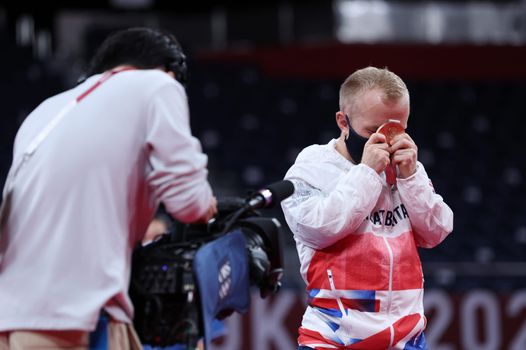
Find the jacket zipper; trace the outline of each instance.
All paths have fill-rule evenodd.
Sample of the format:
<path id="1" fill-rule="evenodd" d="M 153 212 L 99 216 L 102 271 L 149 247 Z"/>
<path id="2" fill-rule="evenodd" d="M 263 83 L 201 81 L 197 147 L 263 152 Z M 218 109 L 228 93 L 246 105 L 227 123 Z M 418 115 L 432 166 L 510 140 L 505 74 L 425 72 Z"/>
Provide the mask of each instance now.
<path id="1" fill-rule="evenodd" d="M 388 293 L 387 312 L 388 316 L 391 312 L 392 302 L 392 289 L 393 277 L 394 259 L 392 250 L 385 236 L 382 236 L 383 239 L 386 245 L 389 255 L 389 274 Z M 393 346 L 394 336 L 394 330 L 391 324 L 390 329 L 390 346 Z"/>

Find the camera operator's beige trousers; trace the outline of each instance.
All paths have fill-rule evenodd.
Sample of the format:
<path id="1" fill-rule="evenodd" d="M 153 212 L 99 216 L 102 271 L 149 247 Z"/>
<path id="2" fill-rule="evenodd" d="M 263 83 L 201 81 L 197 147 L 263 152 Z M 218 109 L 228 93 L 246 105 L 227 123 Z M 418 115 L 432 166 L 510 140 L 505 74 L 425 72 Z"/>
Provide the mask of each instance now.
<path id="1" fill-rule="evenodd" d="M 0 333 L 0 350 L 50 350 L 52 349 L 85 350 L 89 349 L 89 333 L 84 331 L 37 331 L 33 330 L 25 331 L 21 330 Z M 108 325 L 108 350 L 141 350 L 142 346 L 136 333 L 132 325 L 118 322 L 110 321 Z"/>

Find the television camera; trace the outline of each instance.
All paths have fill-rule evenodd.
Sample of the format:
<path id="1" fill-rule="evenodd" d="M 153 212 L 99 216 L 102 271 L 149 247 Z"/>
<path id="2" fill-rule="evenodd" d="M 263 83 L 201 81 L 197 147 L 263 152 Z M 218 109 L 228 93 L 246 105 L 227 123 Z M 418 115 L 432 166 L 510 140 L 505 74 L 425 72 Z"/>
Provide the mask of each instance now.
<path id="1" fill-rule="evenodd" d="M 218 214 L 207 225 L 177 224 L 174 230 L 151 243 L 135 249 L 132 260 L 132 273 L 130 287 L 130 296 L 135 307 L 134 325 L 143 343 L 155 346 L 185 345 L 189 349 L 195 349 L 199 339 L 204 338 L 205 349 L 212 337 L 212 320 L 228 317 L 234 311 L 245 313 L 250 303 L 250 285 L 259 287 L 260 295 L 264 298 L 270 293 L 276 293 L 280 288 L 283 271 L 282 262 L 282 249 L 279 237 L 281 226 L 277 219 L 263 216 L 256 209 L 272 207 L 295 192 L 291 181 L 279 181 L 245 198 L 229 198 L 218 201 Z"/>

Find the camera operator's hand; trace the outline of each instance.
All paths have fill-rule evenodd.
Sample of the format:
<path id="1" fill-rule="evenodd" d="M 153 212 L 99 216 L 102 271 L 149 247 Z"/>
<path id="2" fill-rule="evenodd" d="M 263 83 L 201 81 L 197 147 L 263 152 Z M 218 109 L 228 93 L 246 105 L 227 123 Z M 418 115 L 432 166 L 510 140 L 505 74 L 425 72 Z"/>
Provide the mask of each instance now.
<path id="1" fill-rule="evenodd" d="M 195 224 L 207 224 L 209 220 L 213 218 L 216 215 L 217 211 L 217 200 L 215 196 L 214 195 L 211 200 L 208 211 L 200 218 L 193 222 Z"/>
<path id="2" fill-rule="evenodd" d="M 385 134 L 377 133 L 373 133 L 365 145 L 364 149 L 361 163 L 365 164 L 374 170 L 379 174 L 384 171 L 390 160 L 389 146 L 386 142 Z"/>

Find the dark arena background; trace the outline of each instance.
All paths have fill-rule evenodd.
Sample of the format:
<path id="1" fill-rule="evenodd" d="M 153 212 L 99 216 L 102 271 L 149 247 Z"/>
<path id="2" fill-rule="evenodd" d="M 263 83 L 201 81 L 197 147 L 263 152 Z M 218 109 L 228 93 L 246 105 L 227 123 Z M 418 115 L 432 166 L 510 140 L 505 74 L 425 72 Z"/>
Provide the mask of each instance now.
<path id="1" fill-rule="evenodd" d="M 140 0 L 110 0 L 102 1 L 49 2 L 27 5 L 22 2 L 0 3 L 0 91 L 2 98 L 0 124 L 0 184 L 4 181 L 11 162 L 12 145 L 16 131 L 28 113 L 45 98 L 75 85 L 95 48 L 110 31 L 132 26 L 148 26 L 173 31 L 188 55 L 190 77 L 188 91 L 193 133 L 199 138 L 209 158 L 210 180 L 217 196 L 241 196 L 283 178 L 301 148 L 314 143 L 324 143 L 340 135 L 335 123 L 339 85 L 353 70 L 370 65 L 389 68 L 406 81 L 412 98 L 408 131 L 419 146 L 419 156 L 436 188 L 455 213 L 454 232 L 436 249 L 420 251 L 425 275 L 425 306 L 428 319 L 426 335 L 430 350 L 525 350 L 526 345 L 526 1 L 383 1 L 343 0 L 339 1 L 223 2 Z M 279 209 L 262 210 L 283 222 L 285 273 L 282 290 L 271 298 L 261 299 L 255 290 L 249 312 L 227 318 L 227 334 L 213 348 L 217 350 L 281 350 L 296 349 L 297 330 L 304 310 L 305 296 L 294 241 Z"/>

